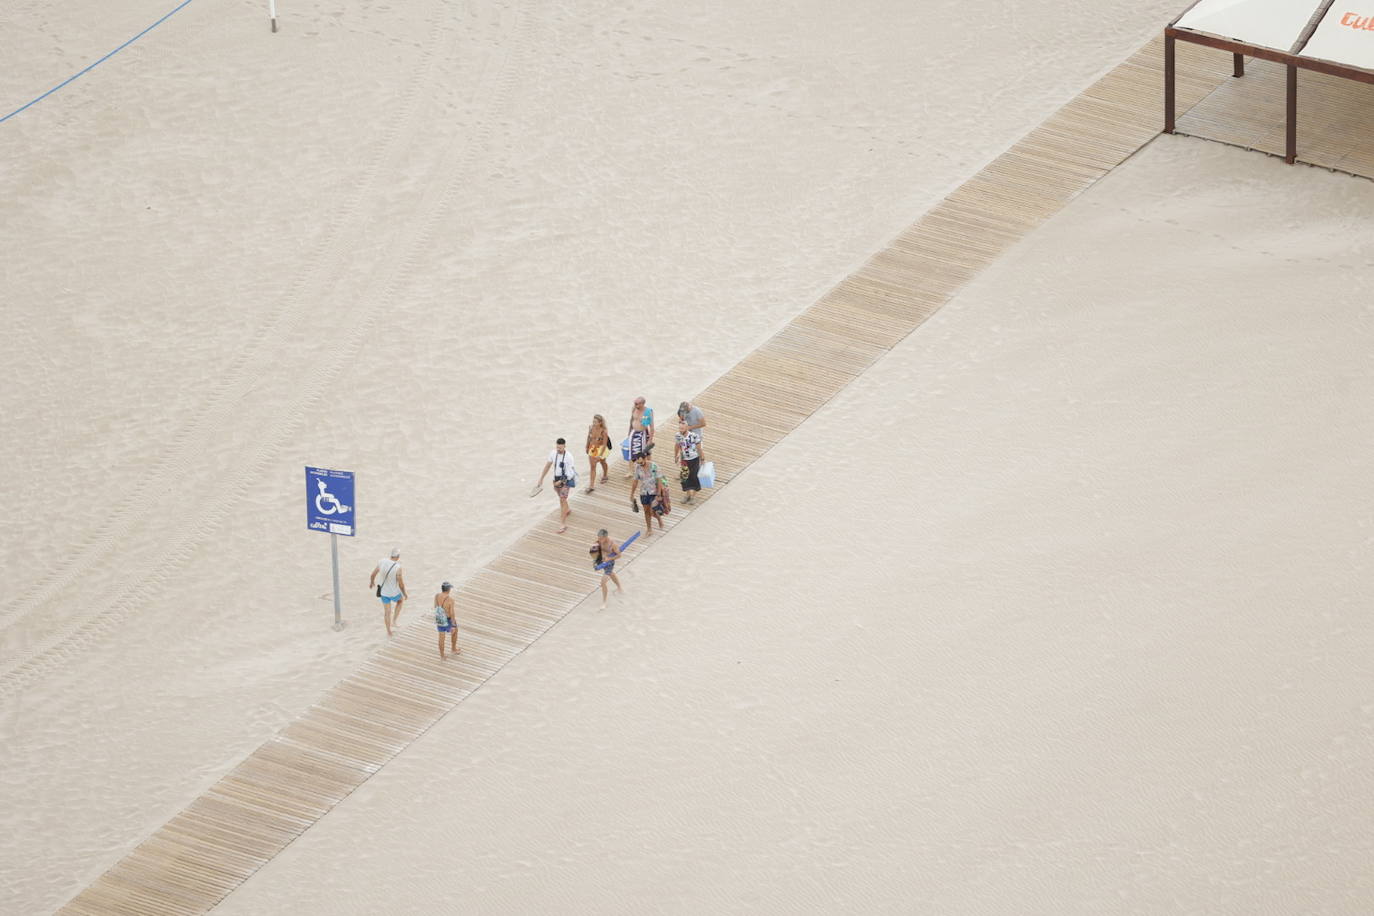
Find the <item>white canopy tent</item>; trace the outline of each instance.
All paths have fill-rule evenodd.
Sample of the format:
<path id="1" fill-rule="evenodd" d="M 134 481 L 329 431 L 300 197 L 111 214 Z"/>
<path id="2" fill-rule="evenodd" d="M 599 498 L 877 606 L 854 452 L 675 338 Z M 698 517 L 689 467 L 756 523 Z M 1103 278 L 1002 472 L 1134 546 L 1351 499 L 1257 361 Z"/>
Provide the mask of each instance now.
<path id="1" fill-rule="evenodd" d="M 1176 27 L 1230 38 L 1250 44 L 1286 51 L 1290 49 L 1318 6 L 1318 0 L 1200 0 L 1174 21 Z"/>
<path id="2" fill-rule="evenodd" d="M 1332 5 L 1303 48 L 1300 56 L 1344 64 L 1374 71 L 1374 1 L 1358 4 L 1364 7 L 1364 12 L 1356 12 L 1349 9 L 1350 4 Z"/>
<path id="3" fill-rule="evenodd" d="M 1374 0 L 1348 0 L 1337 6 L 1333 0 L 1198 0 L 1165 28 L 1165 132 L 1175 132 L 1175 41 L 1182 40 L 1233 52 L 1235 77 L 1244 75 L 1244 60 L 1247 56 L 1281 63 L 1287 67 L 1287 127 L 1286 162 L 1296 160 L 1297 70 L 1306 69 L 1374 84 Z"/>

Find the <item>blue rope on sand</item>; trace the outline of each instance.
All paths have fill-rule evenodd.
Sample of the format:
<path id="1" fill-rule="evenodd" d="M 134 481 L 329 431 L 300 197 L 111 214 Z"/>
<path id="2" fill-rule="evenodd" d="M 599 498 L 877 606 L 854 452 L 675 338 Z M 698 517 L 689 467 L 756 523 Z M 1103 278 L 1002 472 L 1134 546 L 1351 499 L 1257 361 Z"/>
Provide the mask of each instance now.
<path id="1" fill-rule="evenodd" d="M 94 68 L 142 37 L 194 0 L 184 0 L 180 4 L 155 22 L 110 52 L 78 72 L 22 106 L 0 118 L 0 123 L 4 122 L 40 101 L 56 92 Z"/>

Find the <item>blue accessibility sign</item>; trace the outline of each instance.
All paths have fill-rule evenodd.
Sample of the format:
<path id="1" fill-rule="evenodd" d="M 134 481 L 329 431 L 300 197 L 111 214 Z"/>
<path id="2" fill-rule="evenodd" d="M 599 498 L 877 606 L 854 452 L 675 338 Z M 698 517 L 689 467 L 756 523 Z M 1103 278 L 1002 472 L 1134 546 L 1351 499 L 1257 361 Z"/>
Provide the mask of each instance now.
<path id="1" fill-rule="evenodd" d="M 309 529 L 334 534 L 353 536 L 356 532 L 355 480 L 353 472 L 329 469 L 306 467 L 306 491 L 307 523 Z"/>

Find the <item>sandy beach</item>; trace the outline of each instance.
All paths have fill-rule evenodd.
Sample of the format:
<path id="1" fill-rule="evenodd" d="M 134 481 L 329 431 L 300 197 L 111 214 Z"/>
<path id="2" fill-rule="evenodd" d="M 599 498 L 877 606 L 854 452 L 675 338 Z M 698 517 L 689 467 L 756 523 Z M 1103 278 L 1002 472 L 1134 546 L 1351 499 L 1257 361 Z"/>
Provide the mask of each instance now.
<path id="1" fill-rule="evenodd" d="M 249 914 L 282 905 L 303 913 L 422 912 L 436 900 L 469 912 L 1362 913 L 1372 901 L 1370 630 L 1361 599 L 1374 585 L 1368 556 L 1370 509 L 1357 495 L 1370 472 L 1368 420 L 1347 408 L 1374 391 L 1368 282 L 1334 265 L 1370 262 L 1374 249 L 1359 228 L 1374 200 L 1370 184 L 1191 140 L 1164 138 L 1081 197 L 632 568 L 635 599 L 600 615 L 588 603 L 225 901 L 222 912 Z M 1301 220 L 1305 244 L 1278 254 L 1275 226 Z M 1196 292 L 1220 272 L 1230 288 Z"/>
<path id="2" fill-rule="evenodd" d="M 0 912 L 49 912 L 62 904 L 362 660 L 386 637 L 365 581 L 375 561 L 398 544 L 417 595 L 473 572 L 553 505 L 526 495 L 556 435 L 577 442 L 596 411 L 618 431 L 636 394 L 668 414 L 1176 13 L 1173 4 L 1052 5 L 803 2 L 783 7 L 660 3 L 283 4 L 283 31 L 270 36 L 260 3 L 196 0 L 114 59 L 0 127 L 0 238 L 6 257 L 0 395 L 10 510 L 0 541 Z M 1370 908 L 1371 734 L 1367 465 L 1369 184 L 1191 140 L 1156 142 L 1036 234 L 631 570 L 632 601 L 573 615 L 222 904 L 225 912 L 482 912 L 805 911 L 1040 912 L 1365 912 Z M 166 13 L 173 4 L 20 3 L 5 31 L 0 114 L 65 78 Z M 333 634 L 327 544 L 300 520 L 302 465 L 357 470 L 361 536 L 343 546 L 346 630 Z"/>

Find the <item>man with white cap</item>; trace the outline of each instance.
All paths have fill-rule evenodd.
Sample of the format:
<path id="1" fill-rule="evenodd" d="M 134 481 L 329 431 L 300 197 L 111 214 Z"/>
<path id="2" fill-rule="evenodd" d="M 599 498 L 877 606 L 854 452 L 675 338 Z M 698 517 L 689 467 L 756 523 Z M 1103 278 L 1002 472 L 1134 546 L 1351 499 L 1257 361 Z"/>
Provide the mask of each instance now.
<path id="1" fill-rule="evenodd" d="M 391 551 L 389 559 L 380 560 L 374 569 L 369 582 L 369 591 L 375 588 L 377 597 L 381 600 L 384 613 L 384 621 L 388 636 L 393 636 L 393 626 L 398 619 L 402 604 L 408 597 L 399 560 L 400 552 L 398 547 Z"/>

